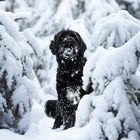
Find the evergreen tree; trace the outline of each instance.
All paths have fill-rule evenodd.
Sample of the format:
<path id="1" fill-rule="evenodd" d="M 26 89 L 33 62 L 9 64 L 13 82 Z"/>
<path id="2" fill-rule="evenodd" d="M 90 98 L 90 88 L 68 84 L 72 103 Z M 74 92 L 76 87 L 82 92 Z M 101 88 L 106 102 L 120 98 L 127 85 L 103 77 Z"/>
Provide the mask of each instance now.
<path id="1" fill-rule="evenodd" d="M 98 36 L 98 40 L 101 40 L 101 42 L 109 42 L 107 43 L 101 44 L 98 41 L 94 42 L 98 47 L 88 60 L 84 69 L 84 75 L 83 79 L 84 83 L 83 87 L 85 90 L 91 78 L 93 84 L 94 92 L 90 95 L 85 96 L 81 101 L 78 108 L 77 113 L 77 117 L 76 126 L 85 129 L 86 133 L 90 134 L 87 139 L 102 139 L 117 140 L 124 139 L 122 140 L 132 139 L 139 140 L 140 128 L 140 113 L 139 109 L 140 101 L 140 87 L 137 83 L 140 77 L 139 72 L 139 61 L 140 43 L 139 39 L 140 35 L 140 29 L 136 28 L 138 32 L 134 35 L 129 35 L 131 37 L 125 40 L 125 36 L 122 34 L 117 35 L 112 39 L 105 38 L 110 36 L 105 34 Z M 129 17 L 128 25 L 127 28 L 121 24 L 113 24 L 110 27 L 111 20 L 116 22 L 117 19 L 121 23 L 120 16 L 119 12 L 116 20 L 116 16 L 107 17 L 96 24 L 102 25 L 101 23 L 106 26 L 102 26 L 102 31 L 111 32 L 115 31 L 114 26 L 117 31 L 118 27 L 121 31 L 125 30 L 124 34 L 126 32 L 130 34 L 131 32 L 131 22 L 134 21 L 139 22 L 132 18 L 130 19 L 131 16 L 127 13 L 121 12 L 122 17 Z M 123 43 L 120 45 L 116 45 L 120 48 L 111 47 L 117 39 L 119 39 L 119 43 Z M 135 29 L 135 24 L 133 24 L 133 29 Z M 107 44 L 111 42 L 110 46 Z M 96 28 L 99 25 L 95 25 Z M 99 31 L 95 30 L 100 33 L 100 29 Z M 104 22 L 107 20 L 107 23 Z M 91 130 L 94 132 L 93 134 Z"/>
<path id="2" fill-rule="evenodd" d="M 116 0 L 116 1 L 120 6 L 120 8 L 126 10 L 133 16 L 139 19 L 140 19 L 140 1 L 138 0 L 127 0 L 129 1 L 123 0 Z"/>
<path id="3" fill-rule="evenodd" d="M 140 21 L 131 16 L 127 11 L 120 11 L 120 12 L 113 14 L 109 15 L 109 16 L 102 19 L 98 21 L 96 25 L 94 26 L 93 33 L 91 39 L 90 50 L 94 51 L 98 46 L 103 46 L 104 48 L 115 47 L 115 48 L 119 47 L 123 45 L 137 33 L 140 29 Z"/>
<path id="4" fill-rule="evenodd" d="M 29 42 L 22 32 L 19 31 L 19 28 L 17 24 L 14 20 L 9 17 L 7 13 L 1 10 L 0 11 L 0 128 L 6 128 L 10 129 L 15 132 L 24 133 L 27 129 L 30 123 L 30 115 L 29 115 L 31 110 L 32 102 L 31 98 L 33 94 L 34 92 L 35 94 L 34 86 L 32 82 L 33 76 L 34 78 L 34 73 L 32 68 L 33 64 L 32 60 L 30 56 L 34 53 L 33 49 L 29 44 Z"/>

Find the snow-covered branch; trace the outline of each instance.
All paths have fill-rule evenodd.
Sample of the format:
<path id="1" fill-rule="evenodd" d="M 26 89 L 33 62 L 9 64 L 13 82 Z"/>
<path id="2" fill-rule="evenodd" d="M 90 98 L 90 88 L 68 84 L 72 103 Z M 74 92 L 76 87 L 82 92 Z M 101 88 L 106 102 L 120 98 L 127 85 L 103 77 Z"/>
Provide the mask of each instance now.
<path id="1" fill-rule="evenodd" d="M 102 19 L 97 22 L 94 28 L 93 33 L 91 40 L 92 43 L 90 48 L 92 52 L 93 51 L 99 46 L 103 46 L 104 48 L 115 47 L 119 47 L 123 45 L 124 44 L 136 34 L 140 29 L 140 21 L 131 16 L 127 11 L 121 11 L 117 13 L 116 13 Z"/>

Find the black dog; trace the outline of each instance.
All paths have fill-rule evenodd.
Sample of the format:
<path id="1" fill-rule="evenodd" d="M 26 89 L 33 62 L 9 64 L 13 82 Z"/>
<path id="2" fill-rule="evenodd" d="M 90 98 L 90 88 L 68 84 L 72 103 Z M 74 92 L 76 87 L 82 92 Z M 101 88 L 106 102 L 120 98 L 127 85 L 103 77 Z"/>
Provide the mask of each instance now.
<path id="1" fill-rule="evenodd" d="M 54 40 L 51 42 L 50 47 L 51 50 L 54 56 L 55 54 L 58 65 L 57 74 L 57 82 L 56 87 L 58 95 L 58 100 L 49 100 L 46 104 L 46 114 L 52 117 L 55 117 L 55 121 L 54 124 L 53 129 L 55 129 L 59 127 L 63 124 L 64 125 L 64 129 L 67 129 L 73 126 L 74 126 L 75 120 L 75 112 L 77 108 L 77 106 L 82 96 L 87 93 L 82 89 L 82 84 L 83 68 L 87 59 L 84 57 L 84 53 L 86 49 L 86 46 L 79 34 L 77 32 L 70 30 L 62 30 L 54 36 Z"/>

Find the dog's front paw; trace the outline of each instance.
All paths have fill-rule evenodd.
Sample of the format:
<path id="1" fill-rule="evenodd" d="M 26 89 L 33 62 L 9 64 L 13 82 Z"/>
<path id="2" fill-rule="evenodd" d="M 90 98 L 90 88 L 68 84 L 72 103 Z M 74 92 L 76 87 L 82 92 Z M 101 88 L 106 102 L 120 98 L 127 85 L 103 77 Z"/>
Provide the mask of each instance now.
<path id="1" fill-rule="evenodd" d="M 74 126 L 75 122 L 75 115 L 71 115 L 67 117 L 64 123 L 64 130 L 65 130 Z"/>
<path id="2" fill-rule="evenodd" d="M 63 124 L 63 120 L 60 114 L 56 115 L 54 124 L 52 129 L 56 129 L 61 127 L 60 126 Z"/>

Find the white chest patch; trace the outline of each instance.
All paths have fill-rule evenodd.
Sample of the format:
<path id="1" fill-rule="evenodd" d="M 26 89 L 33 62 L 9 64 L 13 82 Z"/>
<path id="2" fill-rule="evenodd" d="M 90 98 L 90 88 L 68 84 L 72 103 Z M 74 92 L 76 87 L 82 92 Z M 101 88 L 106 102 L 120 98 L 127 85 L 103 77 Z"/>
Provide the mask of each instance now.
<path id="1" fill-rule="evenodd" d="M 67 96 L 66 94 L 67 99 L 69 99 L 72 103 L 74 105 L 78 104 L 80 100 L 80 88 L 78 88 L 75 90 L 68 88 L 67 91 Z"/>

